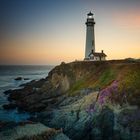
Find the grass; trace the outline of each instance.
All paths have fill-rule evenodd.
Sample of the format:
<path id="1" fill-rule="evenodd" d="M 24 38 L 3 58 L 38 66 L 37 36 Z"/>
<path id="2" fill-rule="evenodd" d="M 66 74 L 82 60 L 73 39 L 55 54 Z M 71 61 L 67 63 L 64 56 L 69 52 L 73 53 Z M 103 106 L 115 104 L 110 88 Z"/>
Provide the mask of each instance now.
<path id="1" fill-rule="evenodd" d="M 117 75 L 117 70 L 116 70 L 112 68 L 108 68 L 104 70 L 99 77 L 99 79 L 95 82 L 94 86 L 96 87 L 103 88 L 108 85 L 116 79 Z"/>
<path id="2" fill-rule="evenodd" d="M 127 71 L 128 72 L 124 74 L 123 79 L 122 78 L 119 85 L 119 89 L 121 93 L 126 94 L 127 99 L 130 104 L 136 105 L 140 106 L 140 69 L 138 67 L 134 67 L 130 69 Z"/>
<path id="3" fill-rule="evenodd" d="M 97 62 L 93 62 L 83 63 L 85 62 L 77 63 L 65 64 L 61 66 L 57 72 L 65 74 L 68 76 L 71 82 L 72 83 L 70 88 L 67 92 L 68 95 L 73 96 L 78 95 L 80 90 L 85 88 L 102 89 L 106 88 L 108 86 L 115 80 L 119 81 L 119 90 L 117 97 L 113 97 L 119 100 L 117 101 L 120 102 L 120 101 L 124 95 L 126 96 L 127 100 L 130 104 L 138 105 L 140 106 L 140 80 L 140 63 L 136 62 L 134 63 L 130 63 L 123 61 L 110 61 L 108 62 L 103 62 L 101 63 Z M 75 77 L 80 73 L 80 75 L 81 75 L 79 79 Z M 122 103 L 124 102 L 122 99 Z"/>
<path id="4" fill-rule="evenodd" d="M 85 85 L 85 81 L 84 80 L 80 80 L 78 81 L 72 86 L 68 92 L 68 95 L 71 96 L 77 95 L 77 93 L 79 90 L 85 88 L 83 87 L 87 87 Z"/>
<path id="5" fill-rule="evenodd" d="M 98 68 L 94 69 L 95 70 L 90 71 L 88 75 L 83 76 L 83 78 L 79 80 L 71 87 L 69 91 L 68 90 L 69 95 L 77 95 L 78 91 L 85 88 L 92 88 L 94 89 L 103 88 L 108 85 L 114 80 L 116 79 L 117 75 L 117 70 L 113 69 L 114 68 L 107 67 L 104 69 L 102 69 L 99 65 Z"/>
<path id="6" fill-rule="evenodd" d="M 124 77 L 120 83 L 120 85 L 123 89 L 123 87 L 127 87 L 129 89 L 140 89 L 140 70 L 133 70 L 135 71 L 131 70 L 129 72 L 124 75 Z"/>

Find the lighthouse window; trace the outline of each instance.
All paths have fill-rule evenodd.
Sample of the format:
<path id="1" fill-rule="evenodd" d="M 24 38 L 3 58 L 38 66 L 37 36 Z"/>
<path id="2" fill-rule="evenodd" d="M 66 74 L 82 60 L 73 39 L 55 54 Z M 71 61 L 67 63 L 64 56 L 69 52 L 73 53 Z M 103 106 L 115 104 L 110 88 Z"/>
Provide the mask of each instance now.
<path id="1" fill-rule="evenodd" d="M 88 15 L 88 18 L 91 19 L 93 18 L 93 15 Z"/>

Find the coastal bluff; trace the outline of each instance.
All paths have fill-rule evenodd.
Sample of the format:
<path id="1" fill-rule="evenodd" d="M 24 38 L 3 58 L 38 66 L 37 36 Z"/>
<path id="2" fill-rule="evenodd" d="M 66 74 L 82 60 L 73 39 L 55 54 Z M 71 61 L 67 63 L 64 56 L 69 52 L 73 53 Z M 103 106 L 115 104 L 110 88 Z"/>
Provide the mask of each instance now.
<path id="1" fill-rule="evenodd" d="M 90 61 L 77 61 L 69 63 L 62 63 L 51 70 L 46 78 L 36 81 L 32 81 L 26 84 L 22 85 L 23 88 L 14 90 L 9 90 L 9 98 L 10 104 L 6 106 L 11 106 L 18 107 L 19 110 L 23 110 L 32 113 L 37 113 L 36 117 L 31 120 L 39 122 L 51 128 L 62 129 L 64 134 L 73 140 L 92 140 L 90 139 L 99 140 L 138 140 L 140 136 L 140 69 L 140 61 L 120 60 L 111 60 L 109 61 L 100 61 L 96 62 Z"/>

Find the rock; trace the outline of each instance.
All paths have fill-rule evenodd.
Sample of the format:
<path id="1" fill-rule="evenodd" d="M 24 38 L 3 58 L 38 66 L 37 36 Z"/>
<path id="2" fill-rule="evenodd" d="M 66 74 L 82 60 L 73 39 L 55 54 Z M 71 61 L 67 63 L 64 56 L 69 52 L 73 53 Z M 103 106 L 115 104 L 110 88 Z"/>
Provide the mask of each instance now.
<path id="1" fill-rule="evenodd" d="M 22 89 L 11 90 L 10 95 L 8 98 L 10 100 L 19 100 L 20 102 L 20 98 L 22 101 L 23 97 L 24 97 L 29 95 L 33 93 L 33 87 L 29 86 L 28 86 L 26 87 L 25 87 Z"/>
<path id="2" fill-rule="evenodd" d="M 9 89 L 11 90 L 8 90 L 4 91 L 5 96 L 6 95 L 10 94 L 13 90 Z"/>
<path id="3" fill-rule="evenodd" d="M 140 109 L 132 109 L 128 108 L 130 109 L 125 109 L 120 112 L 118 116 L 118 123 L 120 127 L 117 129 L 120 129 L 124 131 L 120 131 L 120 135 L 121 134 L 123 139 L 126 139 L 131 138 L 132 140 L 134 139 L 138 139 L 140 136 L 140 134 L 137 132 L 140 132 L 140 124 L 139 119 L 140 121 Z"/>
<path id="4" fill-rule="evenodd" d="M 29 78 L 24 78 L 24 80 L 29 80 Z"/>
<path id="5" fill-rule="evenodd" d="M 56 130 L 52 128 L 47 127 L 44 125 L 40 123 L 35 123 L 37 124 L 27 124 L 15 127 L 14 129 L 10 129 L 0 132 L 0 136 L 1 140 L 41 140 L 39 139 L 44 140 L 61 140 L 60 138 L 66 139 L 64 140 L 69 140 L 68 137 L 63 134 L 60 130 Z"/>
<path id="6" fill-rule="evenodd" d="M 19 85 L 21 86 L 19 87 L 32 87 L 39 88 L 48 80 L 44 79 L 39 79 L 41 80 L 33 80 L 27 83 Z"/>
<path id="7" fill-rule="evenodd" d="M 93 122 L 93 123 L 97 124 L 98 122 L 98 125 L 94 128 L 93 126 L 93 132 L 95 128 L 97 131 L 97 128 L 99 132 L 100 130 L 100 135 L 101 139 L 111 140 L 111 139 L 113 140 L 114 122 L 115 124 L 114 119 L 114 115 L 113 110 L 110 109 L 106 106 L 105 106 L 100 113 L 97 118 L 98 119 Z M 94 138 L 96 139 L 97 136 L 93 134 Z"/>
<path id="8" fill-rule="evenodd" d="M 139 102 L 140 85 L 139 87 L 140 79 L 140 62 L 128 63 L 128 61 L 123 60 L 118 60 L 116 61 L 94 62 L 86 61 L 67 63 L 69 64 L 64 63 L 59 66 L 57 66 L 51 71 L 49 73 L 47 78 L 36 81 L 32 81 L 23 85 L 25 86 L 21 89 L 10 91 L 9 100 L 13 100 L 18 107 L 20 109 L 34 113 L 38 112 L 36 118 L 32 118 L 35 120 L 41 122 L 51 128 L 62 128 L 64 133 L 72 140 L 92 140 L 90 139 L 99 140 L 132 140 L 130 139 L 139 140 L 140 135 L 139 120 L 140 113 L 139 110 L 140 105 Z M 41 138 L 44 136 L 44 132 L 40 135 L 36 135 L 30 138 Z M 57 136 L 60 140 L 61 135 L 58 134 Z"/>
<path id="9" fill-rule="evenodd" d="M 15 109 L 17 106 L 16 104 L 12 103 L 4 105 L 3 104 L 3 108 L 7 110 Z"/>
<path id="10" fill-rule="evenodd" d="M 78 139 L 82 140 L 86 140 L 86 138 L 89 132 L 89 124 L 92 124 L 92 114 L 88 114 L 86 110 L 90 105 L 91 104 L 96 101 L 97 93 L 95 92 L 92 93 L 87 95 L 80 99 L 76 101 L 71 104 L 63 106 L 58 109 L 53 110 L 49 112 L 49 111 L 44 112 L 39 115 L 38 118 L 40 118 L 39 120 L 45 124 L 46 124 L 50 127 L 52 127 L 52 126 L 56 128 L 63 128 L 64 133 L 73 140 L 78 140 Z"/>
<path id="11" fill-rule="evenodd" d="M 24 78 L 20 77 L 15 78 L 16 81 L 20 81 Z"/>
<path id="12" fill-rule="evenodd" d="M 57 134 L 50 139 L 51 140 L 70 140 L 67 136 L 62 133 L 58 133 L 60 134 Z"/>
<path id="13" fill-rule="evenodd" d="M 18 125 L 14 122 L 10 121 L 11 122 L 4 121 L 0 121 L 0 132 L 3 131 L 5 131 L 9 129 L 12 129 Z"/>

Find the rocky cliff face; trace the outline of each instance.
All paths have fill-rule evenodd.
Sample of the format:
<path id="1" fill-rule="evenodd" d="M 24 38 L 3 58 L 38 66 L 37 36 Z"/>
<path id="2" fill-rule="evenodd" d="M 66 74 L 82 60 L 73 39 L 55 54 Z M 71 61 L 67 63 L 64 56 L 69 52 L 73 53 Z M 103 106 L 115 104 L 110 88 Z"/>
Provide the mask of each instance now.
<path id="1" fill-rule="evenodd" d="M 62 128 L 64 133 L 72 140 L 112 140 L 138 140 L 140 136 L 140 107 L 140 66 L 140 62 L 120 61 L 107 61 L 105 62 L 74 62 L 67 64 L 62 64 L 54 68 L 45 79 L 41 79 L 40 81 L 33 81 L 25 85 L 23 89 L 20 89 L 12 91 L 8 99 L 15 102 L 11 104 L 15 104 L 19 108 L 31 112 L 39 112 L 38 117 L 33 121 L 39 121 L 48 126 L 52 128 Z"/>
<path id="2" fill-rule="evenodd" d="M 0 136 L 1 140 L 61 140 L 59 139 L 64 140 L 69 140 L 69 138 L 62 133 L 61 130 L 56 130 L 52 128 L 47 127 L 44 125 L 40 123 L 35 123 L 37 124 L 26 124 L 18 126 L 12 129 L 13 128 L 9 128 L 9 129 L 4 131 L 0 133 Z"/>

